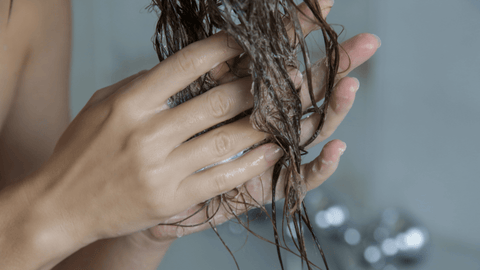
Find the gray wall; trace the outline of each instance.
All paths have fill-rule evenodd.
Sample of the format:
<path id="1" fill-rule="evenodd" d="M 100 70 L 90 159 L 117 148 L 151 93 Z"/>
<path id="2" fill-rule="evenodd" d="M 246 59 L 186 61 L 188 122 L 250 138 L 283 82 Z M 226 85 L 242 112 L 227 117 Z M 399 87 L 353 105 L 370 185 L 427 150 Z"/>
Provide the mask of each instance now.
<path id="1" fill-rule="evenodd" d="M 346 30 L 343 40 L 361 32 L 373 32 L 381 37 L 382 45 L 375 57 L 353 74 L 360 79 L 361 85 L 354 108 L 333 137 L 347 141 L 348 147 L 338 170 L 328 183 L 353 199 L 361 206 L 375 212 L 387 206 L 400 206 L 407 209 L 431 230 L 436 248 L 429 263 L 422 269 L 480 269 L 480 215 L 478 193 L 480 189 L 480 106 L 480 0 L 442 0 L 402 1 L 384 0 L 337 0 L 328 22 L 343 24 Z M 127 1 L 115 0 L 73 0 L 74 26 L 74 44 L 71 87 L 72 115 L 78 113 L 94 91 L 146 68 L 150 68 L 158 62 L 150 40 L 153 33 L 156 15 L 145 12 L 148 0 Z M 230 257 L 211 230 L 195 235 L 182 238 L 173 245 L 159 269 L 235 269 Z M 236 253 L 243 269 L 272 269 L 276 260 L 275 249 L 267 244 L 250 237 L 246 246 Z M 243 239 L 237 236 L 228 236 L 229 229 L 221 227 L 233 247 L 240 247 Z M 310 160 L 321 151 L 319 145 L 305 160 Z M 256 224 L 257 231 L 268 231 L 263 224 Z M 317 46 L 312 42 L 312 51 Z"/>

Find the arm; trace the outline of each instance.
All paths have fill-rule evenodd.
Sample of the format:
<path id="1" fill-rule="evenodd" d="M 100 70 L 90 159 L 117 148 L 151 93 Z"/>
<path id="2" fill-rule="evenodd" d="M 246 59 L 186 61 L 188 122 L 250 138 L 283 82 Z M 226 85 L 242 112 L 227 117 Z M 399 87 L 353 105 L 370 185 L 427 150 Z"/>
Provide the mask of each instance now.
<path id="1" fill-rule="evenodd" d="M 15 0 L 13 12 L 9 24 L 2 23 L 2 32 L 12 34 L 0 36 L 2 43 L 8 51 L 0 50 L 1 66 L 10 68 L 1 70 L 0 75 L 3 82 L 0 115 L 0 126 L 2 127 L 0 135 L 0 189 L 21 179 L 38 169 L 42 163 L 46 161 L 53 151 L 56 142 L 69 123 L 69 83 L 71 36 L 71 14 L 69 1 L 44 1 L 40 4 L 37 0 L 29 3 L 21 0 Z M 148 237 L 142 234 L 145 238 L 122 237 L 98 241 L 80 250 L 54 269 L 68 269 L 88 263 L 88 268 L 101 267 L 102 263 L 115 268 L 113 264 L 129 265 L 128 269 L 156 269 L 171 242 L 150 241 Z M 9 194 L 1 197 L 5 202 L 0 210 L 3 222 L 2 235 L 29 235 L 28 239 L 17 241 L 19 249 L 25 250 L 29 254 L 44 254 L 27 248 L 33 246 L 32 240 L 36 238 L 38 233 L 16 226 L 23 223 L 15 220 L 27 219 L 30 214 L 29 203 L 19 184 L 6 190 L 1 194 Z M 9 1 L 0 1 L 1 10 L 8 11 Z M 0 239 L 9 242 L 6 238 Z M 16 223 L 15 227 L 9 226 Z"/>
<path id="2" fill-rule="evenodd" d="M 53 268 L 54 270 L 67 269 L 71 269 L 74 267 L 81 267 L 81 269 L 134 269 L 145 270 L 149 269 L 153 270 L 157 268 L 173 240 L 165 241 L 159 241 L 154 239 L 150 236 L 148 231 L 144 231 L 131 235 L 115 238 L 99 240 L 88 246 L 83 248 L 69 257 Z"/>
<path id="3" fill-rule="evenodd" d="M 55 249 L 47 248 L 48 242 L 43 237 L 51 232 L 43 226 L 53 224 L 54 217 L 43 213 L 40 218 L 35 214 L 43 211 L 36 207 L 40 201 L 35 200 L 34 183 L 40 180 L 37 176 L 31 175 L 52 153 L 56 142 L 69 122 L 69 104 L 68 95 L 70 52 L 70 1 L 49 0 L 45 1 L 36 1 L 14 0 L 10 16 L 7 23 L 7 14 L 10 9 L 10 0 L 0 0 L 0 182 L 0 256 L 2 269 L 37 269 L 45 263 L 45 259 L 55 254 Z M 63 247 L 71 246 L 68 240 L 68 235 L 56 234 L 58 248 L 62 247 L 62 239 L 66 240 Z"/>

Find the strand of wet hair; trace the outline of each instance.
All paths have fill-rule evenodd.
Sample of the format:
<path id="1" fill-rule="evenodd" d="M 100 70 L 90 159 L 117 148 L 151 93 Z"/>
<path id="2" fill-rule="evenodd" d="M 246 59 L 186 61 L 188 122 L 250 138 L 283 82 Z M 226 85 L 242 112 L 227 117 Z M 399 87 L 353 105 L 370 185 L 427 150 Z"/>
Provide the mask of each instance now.
<path id="1" fill-rule="evenodd" d="M 247 214 L 247 224 L 243 223 L 233 209 L 229 202 L 224 200 L 222 196 L 226 196 L 223 194 L 214 198 L 219 199 L 219 205 L 211 216 L 209 212 L 211 204 L 216 200 L 211 199 L 198 210 L 192 214 L 185 218 L 179 221 L 170 223 L 161 223 L 157 225 L 184 227 L 194 227 L 202 225 L 208 222 L 211 227 L 224 245 L 234 261 L 238 269 L 240 269 L 237 261 L 233 253 L 230 249 L 226 244 L 220 235 L 214 223 L 214 218 L 219 211 L 222 206 L 225 208 L 225 204 L 228 208 L 229 212 L 233 217 L 237 219 L 238 223 L 244 227 L 250 233 L 256 237 L 271 244 L 276 245 L 278 248 L 279 245 L 263 237 L 252 231 L 249 227 L 249 219 Z M 180 224 L 183 222 L 194 216 L 204 209 L 206 209 L 206 215 L 207 219 L 201 223 L 193 224 Z M 247 191 L 246 193 L 257 205 L 250 204 L 251 206 L 260 207 L 267 215 L 272 222 L 272 218 L 268 214 L 265 208 Z M 285 250 L 298 257 L 304 259 L 301 255 L 296 254 L 285 245 L 285 247 L 281 246 L 279 247 Z M 316 265 L 312 262 L 307 259 L 308 263 L 312 264 L 315 268 L 322 269 Z M 239 195 L 243 197 L 243 202 L 248 201 L 242 196 L 246 195 L 241 193 Z M 275 231 L 278 228 L 273 227 Z M 291 229 L 290 234 L 292 235 Z M 247 239 L 246 239 L 244 243 L 245 244 Z"/>
<path id="2" fill-rule="evenodd" d="M 313 111 L 321 116 L 317 130 L 305 146 L 314 140 L 323 126 L 334 81 L 338 67 L 338 46 L 335 33 L 321 16 L 321 10 L 318 4 L 307 0 L 307 5 L 314 13 L 317 23 L 321 26 L 325 42 L 328 69 L 324 103 L 320 109 L 316 104 L 313 93 L 311 69 L 307 48 L 298 21 L 293 1 L 275 1 L 275 10 L 263 9 L 262 3 L 245 1 L 241 3 L 237 2 L 233 5 L 229 0 L 219 1 L 210 0 L 198 1 L 154 1 L 154 5 L 160 6 L 161 13 L 157 27 L 157 35 L 153 40 L 161 61 L 189 44 L 212 35 L 215 28 L 222 29 L 232 35 L 243 48 L 247 55 L 253 56 L 250 71 L 254 80 L 254 109 L 251 116 L 252 123 L 257 129 L 272 135 L 271 142 L 275 142 L 284 149 L 285 156 L 275 167 L 279 173 L 285 166 L 285 196 L 284 215 L 293 219 L 299 244 L 297 247 L 310 270 L 305 247 L 302 228 L 298 224 L 303 216 L 300 207 L 303 201 L 305 187 L 300 176 L 300 156 L 307 152 L 299 144 L 299 123 L 302 112 L 298 94 L 284 67 L 296 65 L 291 56 L 293 51 L 288 49 L 288 38 L 283 24 L 279 19 L 279 5 L 284 8 L 284 13 L 291 17 L 295 27 L 295 40 L 298 38 L 305 62 L 310 97 L 313 105 Z M 271 34 L 282 33 L 264 47 L 274 50 L 270 53 L 252 47 L 253 38 L 247 34 L 254 33 L 257 28 L 262 29 L 264 21 L 253 23 L 248 19 L 255 19 L 255 12 L 268 16 L 267 23 L 281 28 L 265 30 Z M 171 99 L 173 105 L 183 102 L 216 86 L 208 73 Z M 273 223 L 279 260 L 283 269 L 276 222 L 275 199 L 273 198 L 272 208 Z M 274 173 L 272 189 L 272 194 L 274 198 L 279 175 Z M 236 15 L 242 26 L 251 28 L 240 30 L 232 18 L 232 14 Z M 222 13 L 218 8 L 222 3 L 227 12 Z M 282 100 L 277 94 L 277 90 L 282 93 Z M 323 253 L 317 241 L 316 247 Z"/>
<path id="3" fill-rule="evenodd" d="M 270 244 L 277 246 L 275 243 L 259 235 L 253 231 L 249 228 L 249 218 L 247 214 L 247 224 L 244 224 L 236 213 L 233 209 L 230 203 L 231 202 L 247 205 L 252 208 L 247 208 L 240 211 L 243 212 L 248 212 L 249 209 L 260 208 L 266 215 L 273 224 L 272 219 L 265 208 L 262 203 L 258 202 L 249 192 L 247 188 L 243 185 L 244 190 L 245 188 L 245 193 L 236 194 L 243 198 L 241 202 L 231 200 L 230 202 L 224 199 L 223 204 L 224 209 L 227 208 L 226 210 L 233 218 L 237 219 L 238 223 L 244 227 L 250 233 L 261 240 L 265 241 Z M 209 199 L 207 204 L 204 204 L 201 208 L 192 214 L 187 217 L 175 222 L 169 223 L 161 223 L 157 225 L 167 226 L 188 227 L 193 227 L 200 226 L 208 222 L 211 227 L 212 225 L 212 221 L 216 214 L 220 210 L 217 206 L 217 210 L 211 215 L 207 215 L 207 220 L 200 223 L 194 224 L 180 224 L 192 217 L 200 213 L 201 210 L 207 207 L 207 212 L 209 212 L 210 203 L 213 203 L 213 199 Z M 284 240 L 285 246 L 280 246 L 280 248 L 302 259 L 302 256 L 297 254 L 287 247 Z M 251 200 L 256 204 L 247 203 L 245 196 L 248 196 L 249 200 Z M 220 196 L 227 196 L 227 194 L 223 194 L 214 198 L 220 200 L 221 200 Z M 309 261 L 312 265 L 318 269 L 322 269 L 313 263 L 313 262 Z M 293 234 L 289 227 L 290 235 L 294 235 Z M 276 231 L 276 226 L 272 228 Z M 222 243 L 225 242 L 221 239 Z M 233 252 L 231 254 L 233 257 Z"/>

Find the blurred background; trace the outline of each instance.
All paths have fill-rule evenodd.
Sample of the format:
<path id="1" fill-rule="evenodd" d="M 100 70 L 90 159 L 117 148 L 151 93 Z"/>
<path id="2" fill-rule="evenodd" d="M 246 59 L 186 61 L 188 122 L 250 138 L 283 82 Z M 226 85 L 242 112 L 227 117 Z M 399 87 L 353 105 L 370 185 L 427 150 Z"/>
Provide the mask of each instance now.
<path id="1" fill-rule="evenodd" d="M 345 30 L 341 37 L 342 41 L 362 32 L 376 33 L 382 40 L 382 46 L 373 58 L 350 75 L 359 78 L 361 85 L 354 106 L 344 122 L 332 137 L 345 141 L 348 146 L 337 171 L 324 185 L 307 196 L 321 242 L 324 246 L 332 269 L 442 269 L 480 270 L 480 264 L 480 53 L 480 0 L 424 0 L 420 1 L 366 0 L 337 0 L 327 20 L 331 24 L 343 25 Z M 71 82 L 71 100 L 72 116 L 76 115 L 95 91 L 158 63 L 151 41 L 156 21 L 156 14 L 147 12 L 148 0 L 73 0 L 74 40 Z M 158 269 L 236 269 L 234 262 L 214 233 L 208 231 L 184 237 L 175 242 Z M 227 223 L 219 227 L 219 231 L 233 251 L 242 269 L 279 269 L 275 247 L 252 236 L 244 244 L 247 233 L 235 224 Z M 271 223 L 261 218 L 252 224 L 252 229 L 263 236 L 272 239 Z M 320 55 L 321 39 L 314 34 L 310 40 L 310 48 L 313 57 Z M 287 270 L 302 269 L 297 259 L 285 253 Z M 304 159 L 306 163 L 311 160 L 322 150 L 319 144 Z M 410 251 L 398 243 L 402 239 L 414 245 Z M 391 259 L 408 252 L 402 264 Z M 327 214 L 336 218 L 324 227 Z M 318 262 L 318 253 L 312 252 L 312 260 Z M 386 234 L 378 233 L 386 230 L 385 224 L 392 225 Z M 394 239 L 396 244 L 388 245 Z"/>

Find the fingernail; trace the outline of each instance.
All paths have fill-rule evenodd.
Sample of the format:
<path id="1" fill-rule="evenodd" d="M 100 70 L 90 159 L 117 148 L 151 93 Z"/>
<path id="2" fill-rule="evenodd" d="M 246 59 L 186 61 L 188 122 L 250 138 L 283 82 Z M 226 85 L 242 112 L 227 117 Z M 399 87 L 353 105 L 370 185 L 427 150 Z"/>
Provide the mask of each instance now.
<path id="1" fill-rule="evenodd" d="M 265 156 L 265 160 L 269 163 L 276 162 L 279 158 L 283 156 L 284 152 L 283 152 L 282 148 L 281 148 L 277 146 L 272 146 L 266 151 Z"/>
<path id="2" fill-rule="evenodd" d="M 303 82 L 303 77 L 302 73 L 298 70 L 296 69 L 293 70 L 289 72 L 290 77 L 294 83 L 295 87 L 296 88 L 302 87 L 301 86 Z"/>
<path id="3" fill-rule="evenodd" d="M 352 78 L 356 81 L 356 85 L 352 86 L 350 89 L 351 92 L 354 92 L 358 91 L 359 87 L 360 87 L 360 83 L 358 79 L 354 77 Z"/>
<path id="4" fill-rule="evenodd" d="M 344 154 L 345 150 L 346 150 L 347 146 L 345 142 L 343 142 L 344 146 L 339 148 L 340 153 L 339 157 Z"/>
<path id="5" fill-rule="evenodd" d="M 380 48 L 381 46 L 381 40 L 377 35 L 373 34 L 372 34 L 377 40 L 377 48 Z"/>

